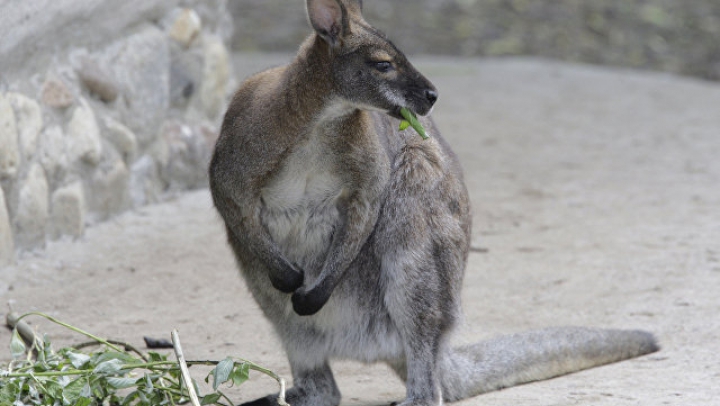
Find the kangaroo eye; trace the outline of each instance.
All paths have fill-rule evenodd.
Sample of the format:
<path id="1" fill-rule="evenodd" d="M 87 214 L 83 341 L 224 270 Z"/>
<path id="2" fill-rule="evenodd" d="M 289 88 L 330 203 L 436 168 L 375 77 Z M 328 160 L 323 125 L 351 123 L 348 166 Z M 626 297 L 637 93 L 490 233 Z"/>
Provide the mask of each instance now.
<path id="1" fill-rule="evenodd" d="M 390 72 L 393 68 L 392 63 L 387 61 L 381 61 L 379 62 L 374 62 L 374 66 L 376 70 L 382 73 Z"/>

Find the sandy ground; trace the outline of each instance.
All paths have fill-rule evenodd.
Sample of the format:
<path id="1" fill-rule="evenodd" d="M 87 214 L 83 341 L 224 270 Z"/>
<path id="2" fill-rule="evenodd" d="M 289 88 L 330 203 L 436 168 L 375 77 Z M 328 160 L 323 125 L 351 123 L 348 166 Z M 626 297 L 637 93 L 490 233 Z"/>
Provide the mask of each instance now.
<path id="1" fill-rule="evenodd" d="M 459 330 L 457 341 L 468 342 L 500 334 L 553 325 L 576 325 L 648 329 L 656 333 L 664 349 L 646 357 L 476 397 L 456 404 L 462 405 L 720 405 L 720 143 L 720 85 L 664 75 L 570 65 L 532 59 L 462 60 L 419 58 L 417 65 L 435 82 L 442 95 L 434 115 L 463 162 L 474 207 L 474 246 L 483 249 L 470 255 L 464 293 L 466 325 Z M 168 337 L 171 329 L 178 327 L 188 359 L 221 359 L 228 355 L 247 357 L 289 377 L 286 361 L 268 326 L 237 275 L 219 220 L 204 189 L 159 205 L 143 208 L 90 228 L 82 240 L 54 242 L 41 252 L 24 255 L 15 266 L 0 269 L 0 302 L 11 300 L 18 311 L 42 310 L 93 333 L 142 345 L 142 336 Z M 369 366 L 339 361 L 333 365 L 346 405 L 381 405 L 403 398 L 404 386 L 382 365 Z M 231 393 L 240 402 L 276 390 L 272 381 L 259 376 Z M 284 57 L 243 55 L 236 59 L 240 76 L 280 61 Z M 81 338 L 34 318 L 39 330 L 51 332 L 58 345 L 79 342 Z M 0 342 L 9 343 L 9 331 L 0 328 Z M 10 351 L 2 350 L 0 360 L 7 360 Z"/>

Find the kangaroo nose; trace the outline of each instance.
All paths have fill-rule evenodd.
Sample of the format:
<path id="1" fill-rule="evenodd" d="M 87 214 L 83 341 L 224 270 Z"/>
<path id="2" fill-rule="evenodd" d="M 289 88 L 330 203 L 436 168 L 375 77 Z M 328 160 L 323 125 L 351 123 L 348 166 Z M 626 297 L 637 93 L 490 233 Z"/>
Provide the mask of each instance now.
<path id="1" fill-rule="evenodd" d="M 433 104 L 437 101 L 438 97 L 437 91 L 436 91 L 432 89 L 429 89 L 425 91 L 425 93 L 426 99 L 432 104 Z"/>

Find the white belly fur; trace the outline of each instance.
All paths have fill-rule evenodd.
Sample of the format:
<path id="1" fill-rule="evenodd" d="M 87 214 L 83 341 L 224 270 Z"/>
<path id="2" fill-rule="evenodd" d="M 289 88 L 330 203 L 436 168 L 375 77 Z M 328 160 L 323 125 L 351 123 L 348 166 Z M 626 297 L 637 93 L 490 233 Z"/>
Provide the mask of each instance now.
<path id="1" fill-rule="evenodd" d="M 310 284 L 321 270 L 339 218 L 337 203 L 344 192 L 345 185 L 340 175 L 341 170 L 334 159 L 334 155 L 326 149 L 318 137 L 313 137 L 310 141 L 290 155 L 277 175 L 262 189 L 262 198 L 264 203 L 263 222 L 274 240 L 288 259 L 303 268 L 306 276 L 305 284 Z M 333 357 L 355 359 L 367 362 L 400 358 L 403 350 L 402 342 L 396 328 L 383 316 L 376 314 L 366 315 L 359 309 L 354 295 L 344 296 L 333 295 L 325 306 L 313 317 L 298 317 L 294 312 L 288 296 L 286 304 L 284 322 L 306 324 L 324 333 L 317 341 L 310 342 L 302 341 L 297 348 L 288 348 L 296 362 L 306 362 L 309 367 L 317 364 L 316 354 L 329 354 Z M 285 344 L 291 347 L 296 343 L 291 340 Z M 368 333 L 367 325 L 376 327 Z M 311 350 L 307 346 L 318 346 Z"/>
<path id="2" fill-rule="evenodd" d="M 263 189 L 262 194 L 265 207 L 263 221 L 274 240 L 289 260 L 303 267 L 318 268 L 323 261 L 339 216 L 336 203 L 343 190 L 343 184 L 335 169 L 332 155 L 325 153 L 319 144 L 311 141 L 291 155 L 276 177 Z M 318 269 L 305 269 L 312 274 Z"/>

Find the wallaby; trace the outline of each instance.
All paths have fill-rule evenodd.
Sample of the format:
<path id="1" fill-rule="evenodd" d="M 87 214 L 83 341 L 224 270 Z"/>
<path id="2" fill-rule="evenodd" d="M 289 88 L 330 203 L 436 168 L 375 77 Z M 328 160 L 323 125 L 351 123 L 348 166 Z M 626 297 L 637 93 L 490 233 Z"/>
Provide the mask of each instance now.
<path id="1" fill-rule="evenodd" d="M 435 405 L 526 382 L 543 379 L 656 351 L 656 340 L 647 332 L 577 328 L 555 328 L 504 337 L 459 348 L 450 347 L 447 339 L 459 316 L 461 286 L 469 250 L 471 219 L 469 201 L 459 161 L 428 116 L 438 96 L 435 87 L 413 67 L 400 50 L 363 19 L 361 0 L 306 0 L 306 10 L 314 31 L 289 65 L 264 71 L 247 79 L 235 95 L 227 111 L 210 166 L 210 185 L 215 205 L 226 225 L 227 237 L 247 285 L 267 318 L 271 321 L 289 357 L 294 386 L 288 391 L 288 402 L 295 406 L 338 406 L 341 396 L 328 363 L 332 359 L 352 359 L 364 362 L 386 362 L 406 381 L 406 398 L 400 406 Z M 401 107 L 416 113 L 432 137 L 424 141 L 411 129 L 399 131 Z M 275 394 L 245 405 L 278 405 Z"/>

